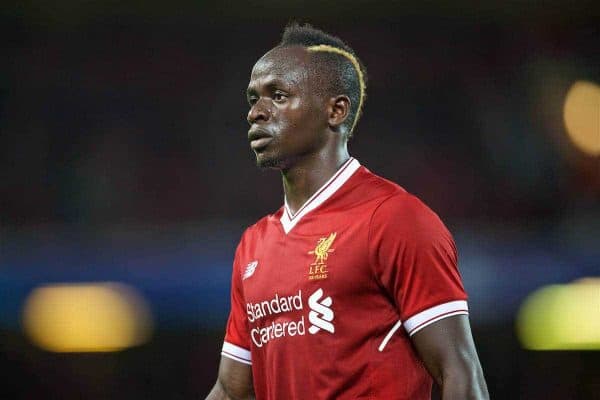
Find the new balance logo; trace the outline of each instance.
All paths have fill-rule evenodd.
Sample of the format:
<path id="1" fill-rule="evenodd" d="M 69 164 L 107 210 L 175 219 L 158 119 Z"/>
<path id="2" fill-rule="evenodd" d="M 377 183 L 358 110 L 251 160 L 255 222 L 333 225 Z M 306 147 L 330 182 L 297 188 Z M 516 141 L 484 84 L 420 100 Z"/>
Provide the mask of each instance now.
<path id="1" fill-rule="evenodd" d="M 242 280 L 244 280 L 248 278 L 253 275 L 258 265 L 258 261 L 253 261 L 248 264 L 247 265 L 245 270 L 243 274 Z"/>
<path id="2" fill-rule="evenodd" d="M 327 297 L 322 300 L 320 300 L 323 295 L 323 290 L 320 288 L 312 294 L 308 299 L 308 304 L 311 310 L 309 313 L 309 320 L 312 325 L 309 328 L 309 332 L 314 335 L 322 329 L 331 333 L 334 333 L 335 328 L 331 322 L 334 318 L 334 314 L 331 309 L 332 301 L 331 297 Z"/>

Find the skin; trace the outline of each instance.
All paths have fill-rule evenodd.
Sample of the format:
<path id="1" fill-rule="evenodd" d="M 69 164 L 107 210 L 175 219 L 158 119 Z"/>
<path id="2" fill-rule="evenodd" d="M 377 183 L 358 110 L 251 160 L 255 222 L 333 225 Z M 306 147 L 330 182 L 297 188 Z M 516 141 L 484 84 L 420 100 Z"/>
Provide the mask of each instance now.
<path id="1" fill-rule="evenodd" d="M 273 139 L 264 147 L 254 148 L 258 166 L 281 169 L 285 195 L 291 211 L 295 211 L 317 190 L 326 182 L 349 157 L 345 135 L 341 126 L 348 114 L 350 107 L 350 99 L 345 95 L 327 96 L 319 84 L 321 73 L 315 64 L 311 62 L 311 55 L 302 46 L 273 49 L 260 59 L 254 66 L 247 92 L 248 101 L 251 107 L 247 118 L 250 125 L 249 137 L 258 132 L 269 134 Z"/>
<path id="2" fill-rule="evenodd" d="M 274 48 L 262 57 L 253 68 L 247 93 L 250 109 L 248 116 L 250 127 L 248 136 L 259 167 L 274 168 L 281 171 L 285 195 L 292 212 L 298 210 L 337 170 L 349 157 L 347 146 L 347 133 L 341 124 L 349 117 L 350 101 L 348 96 L 327 94 L 318 83 L 326 78 L 315 63 L 311 62 L 311 55 L 302 46 Z M 464 314 L 440 320 L 419 331 L 411 338 L 417 352 L 436 383 L 440 386 L 443 400 L 489 399 L 485 381 L 475 348 L 468 319 Z M 251 367 L 222 356 L 217 381 L 206 400 L 229 400 L 254 399 Z"/>

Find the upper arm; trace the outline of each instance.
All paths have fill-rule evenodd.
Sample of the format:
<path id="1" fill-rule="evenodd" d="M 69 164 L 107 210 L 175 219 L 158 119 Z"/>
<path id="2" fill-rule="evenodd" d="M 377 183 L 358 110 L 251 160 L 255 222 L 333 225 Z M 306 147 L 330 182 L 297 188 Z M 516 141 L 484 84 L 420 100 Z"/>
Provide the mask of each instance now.
<path id="1" fill-rule="evenodd" d="M 375 268 L 375 275 L 380 283 L 390 294 L 398 310 L 402 323 L 429 372 L 443 389 L 444 399 L 474 399 L 487 398 L 485 384 L 471 334 L 468 317 L 467 297 L 458 268 L 458 256 L 452 236 L 438 216 L 414 197 L 398 195 L 390 198 L 380 205 L 373 215 L 370 228 L 371 263 Z"/>
<path id="2" fill-rule="evenodd" d="M 251 365 L 252 359 L 250 348 L 251 348 L 248 330 L 248 322 L 245 307 L 245 298 L 242 280 L 242 269 L 241 265 L 245 262 L 243 250 L 245 233 L 236 250 L 233 266 L 231 281 L 231 308 L 226 327 L 225 337 L 222 349 L 217 381 L 206 399 L 213 400 L 231 400 L 254 399 L 254 394 Z"/>
<path id="3" fill-rule="evenodd" d="M 468 318 L 465 314 L 445 318 L 427 326 L 416 333 L 411 338 L 414 346 L 428 371 L 441 387 L 444 399 L 487 399 L 488 397 L 486 385 L 472 336 Z"/>
<path id="4" fill-rule="evenodd" d="M 432 323 L 447 316 L 468 313 L 465 293 L 457 264 L 457 252 L 452 236 L 437 215 L 415 198 L 405 195 L 390 198 L 380 205 L 374 213 L 371 223 L 369 241 L 371 262 L 376 278 L 389 294 L 409 335 L 412 335 Z"/>
<path id="5" fill-rule="evenodd" d="M 247 364 L 239 362 L 222 355 L 220 363 L 217 381 L 206 400 L 239 400 L 254 399 L 254 392 L 253 387 L 251 366 Z"/>

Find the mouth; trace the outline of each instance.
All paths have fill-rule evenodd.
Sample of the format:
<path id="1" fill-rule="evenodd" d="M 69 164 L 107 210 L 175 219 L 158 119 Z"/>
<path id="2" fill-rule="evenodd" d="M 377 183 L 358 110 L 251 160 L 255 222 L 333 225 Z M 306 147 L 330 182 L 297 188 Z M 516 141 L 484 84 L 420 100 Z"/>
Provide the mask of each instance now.
<path id="1" fill-rule="evenodd" d="M 267 146 L 273 139 L 273 137 L 270 133 L 265 130 L 261 129 L 253 129 L 248 132 L 248 139 L 250 143 L 251 148 L 256 151 L 256 150 L 260 150 Z"/>

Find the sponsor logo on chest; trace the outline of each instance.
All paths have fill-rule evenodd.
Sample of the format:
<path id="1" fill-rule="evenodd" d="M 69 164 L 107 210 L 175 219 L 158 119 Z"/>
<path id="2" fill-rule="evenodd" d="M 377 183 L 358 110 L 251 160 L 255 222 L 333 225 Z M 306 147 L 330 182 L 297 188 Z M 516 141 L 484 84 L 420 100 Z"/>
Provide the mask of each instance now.
<path id="1" fill-rule="evenodd" d="M 308 321 L 311 325 L 306 329 L 304 310 L 305 305 L 302 290 L 298 290 L 297 294 L 288 296 L 280 296 L 277 292 L 272 299 L 254 303 L 246 303 L 247 318 L 251 325 L 250 334 L 253 344 L 260 348 L 275 339 L 285 337 L 304 336 L 307 332 L 313 335 L 323 330 L 331 334 L 335 332 L 334 320 L 333 301 L 330 296 L 325 296 L 323 291 L 320 287 L 308 297 Z M 277 314 L 284 314 L 300 310 L 301 314 L 300 319 L 277 318 Z M 273 319 L 272 323 L 261 324 L 263 318 Z"/>

